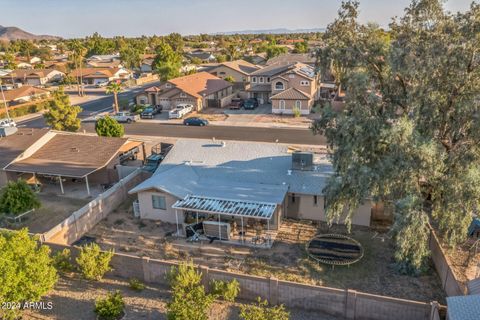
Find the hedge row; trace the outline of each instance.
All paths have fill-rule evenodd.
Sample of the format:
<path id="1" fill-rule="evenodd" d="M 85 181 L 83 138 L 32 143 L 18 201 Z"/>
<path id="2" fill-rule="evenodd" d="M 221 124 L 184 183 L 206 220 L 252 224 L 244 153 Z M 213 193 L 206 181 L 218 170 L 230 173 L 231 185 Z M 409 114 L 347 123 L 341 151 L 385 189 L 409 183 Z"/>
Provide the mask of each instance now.
<path id="1" fill-rule="evenodd" d="M 34 103 L 30 103 L 23 105 L 9 107 L 9 115 L 13 118 L 23 116 L 28 114 L 40 112 L 40 111 L 49 109 L 52 103 L 52 100 L 42 100 L 44 101 L 39 101 Z M 5 117 L 6 113 L 3 107 L 0 110 L 0 118 Z"/>

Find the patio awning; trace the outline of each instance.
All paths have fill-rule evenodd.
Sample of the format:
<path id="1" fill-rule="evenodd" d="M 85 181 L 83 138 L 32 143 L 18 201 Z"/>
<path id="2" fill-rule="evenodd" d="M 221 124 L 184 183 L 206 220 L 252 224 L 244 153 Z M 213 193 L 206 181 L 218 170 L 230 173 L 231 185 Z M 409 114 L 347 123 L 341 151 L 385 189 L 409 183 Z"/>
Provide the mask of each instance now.
<path id="1" fill-rule="evenodd" d="M 272 203 L 252 201 L 232 200 L 192 195 L 188 195 L 183 199 L 176 202 L 171 208 L 177 209 L 188 210 L 205 213 L 226 215 L 264 219 L 271 219 L 276 209 L 277 205 L 278 204 Z"/>

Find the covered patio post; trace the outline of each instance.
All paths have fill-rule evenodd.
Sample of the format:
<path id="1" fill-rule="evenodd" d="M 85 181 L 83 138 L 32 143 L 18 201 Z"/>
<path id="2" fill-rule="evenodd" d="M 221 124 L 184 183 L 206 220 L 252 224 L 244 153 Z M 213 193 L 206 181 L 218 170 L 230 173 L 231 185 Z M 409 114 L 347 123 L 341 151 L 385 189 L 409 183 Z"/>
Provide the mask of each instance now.
<path id="1" fill-rule="evenodd" d="M 179 231 L 178 216 L 178 212 L 176 208 L 175 210 L 176 222 L 177 236 L 179 236 Z"/>
<path id="2" fill-rule="evenodd" d="M 219 240 L 221 240 L 221 228 L 220 221 L 221 223 L 220 218 L 220 214 L 218 214 L 219 229 Z"/>
<path id="3" fill-rule="evenodd" d="M 86 175 L 85 178 L 86 183 L 87 193 L 89 196 L 91 195 L 90 190 L 88 178 L 88 175 Z"/>
<path id="4" fill-rule="evenodd" d="M 58 176 L 59 182 L 60 183 L 61 193 L 64 194 L 64 189 L 63 185 L 62 178 L 61 176 Z"/>
<path id="5" fill-rule="evenodd" d="M 196 224 L 200 223 L 199 222 L 198 217 L 198 210 L 196 213 Z"/>
<path id="6" fill-rule="evenodd" d="M 241 216 L 241 238 L 243 244 L 244 241 L 244 227 L 243 216 Z"/>

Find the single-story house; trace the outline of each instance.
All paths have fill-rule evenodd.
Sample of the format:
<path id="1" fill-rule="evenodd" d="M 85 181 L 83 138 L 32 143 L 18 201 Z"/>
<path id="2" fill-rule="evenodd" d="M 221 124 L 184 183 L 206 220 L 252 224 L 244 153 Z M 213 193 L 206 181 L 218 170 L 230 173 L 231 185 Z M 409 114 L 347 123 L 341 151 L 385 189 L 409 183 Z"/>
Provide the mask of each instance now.
<path id="1" fill-rule="evenodd" d="M 21 103 L 30 101 L 34 99 L 47 97 L 50 96 L 50 91 L 40 88 L 27 85 L 22 86 L 9 90 L 3 91 L 3 95 L 4 96 L 0 95 L 0 103 L 6 102 L 10 106 Z"/>
<path id="2" fill-rule="evenodd" d="M 9 83 L 21 83 L 27 85 L 35 86 L 44 85 L 51 82 L 60 81 L 64 78 L 65 75 L 66 74 L 58 70 L 51 68 L 53 69 L 19 69 L 15 70 L 8 74 L 1 77 L 2 81 Z"/>
<path id="3" fill-rule="evenodd" d="M 205 51 L 200 49 L 198 49 L 185 54 L 186 57 L 190 59 L 191 59 L 195 58 L 200 60 L 203 62 L 211 62 L 216 61 L 216 57 L 210 52 Z"/>
<path id="4" fill-rule="evenodd" d="M 114 54 L 98 55 L 93 55 L 87 58 L 86 61 L 89 62 L 95 61 L 100 62 L 111 62 L 116 60 L 120 60 L 120 54 L 118 53 Z"/>
<path id="5" fill-rule="evenodd" d="M 325 154 L 316 154 L 296 151 L 285 145 L 269 143 L 223 141 L 191 139 L 179 139 L 152 176 L 128 192 L 138 195 L 138 207 L 140 218 L 158 220 L 176 224 L 178 235 L 191 235 L 192 228 L 198 231 L 202 222 L 204 231 L 217 238 L 251 244 L 257 240 L 256 235 L 260 224 L 270 241 L 278 230 L 283 218 L 305 219 L 317 221 L 325 221 L 325 206 L 323 190 L 329 178 L 333 173 L 331 164 Z M 367 200 L 357 211 L 353 218 L 353 224 L 366 226 L 370 226 L 371 210 L 371 203 Z"/>
<path id="6" fill-rule="evenodd" d="M 128 70 L 124 68 L 80 68 L 72 71 L 70 74 L 72 77 L 77 78 L 82 77 L 84 84 L 96 84 L 116 80 L 129 79 L 132 77 L 132 73 Z"/>
<path id="7" fill-rule="evenodd" d="M 22 178 L 26 180 L 33 178 L 40 179 L 59 180 L 59 190 L 64 194 L 64 185 L 67 178 L 73 181 L 84 181 L 87 193 L 90 194 L 90 184 L 111 184 L 117 182 L 120 177 L 116 167 L 121 164 L 123 155 L 132 149 L 143 147 L 143 143 L 123 138 L 114 138 L 75 133 L 70 133 L 45 129 L 18 128 L 16 132 L 0 139 L 0 186 L 4 185 L 7 181 Z"/>
<path id="8" fill-rule="evenodd" d="M 200 110 L 204 107 L 224 107 L 230 104 L 233 91 L 233 84 L 206 72 L 200 72 L 194 74 L 172 79 L 159 85 L 148 88 L 136 97 L 137 104 L 141 104 L 162 105 L 165 110 L 174 108 L 179 104 L 192 104 L 196 110 Z"/>
<path id="9" fill-rule="evenodd" d="M 120 60 L 107 61 L 103 61 L 91 60 L 86 63 L 86 67 L 91 68 L 123 68 L 123 66 Z"/>

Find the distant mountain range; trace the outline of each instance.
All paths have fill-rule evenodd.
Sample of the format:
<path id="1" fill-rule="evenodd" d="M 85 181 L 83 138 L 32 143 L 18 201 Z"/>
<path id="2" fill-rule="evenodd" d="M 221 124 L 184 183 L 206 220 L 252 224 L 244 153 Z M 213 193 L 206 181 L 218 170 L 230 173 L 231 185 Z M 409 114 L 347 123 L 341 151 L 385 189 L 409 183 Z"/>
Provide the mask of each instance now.
<path id="1" fill-rule="evenodd" d="M 53 36 L 49 35 L 36 35 L 25 31 L 17 27 L 4 27 L 0 25 L 0 41 L 19 40 L 51 40 L 60 39 L 60 37 Z"/>
<path id="2" fill-rule="evenodd" d="M 219 32 L 214 34 L 224 35 L 245 34 L 280 34 L 301 33 L 323 32 L 327 29 L 325 28 L 321 28 L 299 29 L 277 28 L 276 29 L 244 30 L 239 31 Z"/>

